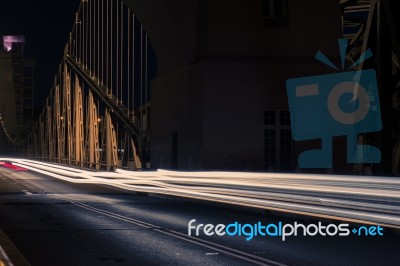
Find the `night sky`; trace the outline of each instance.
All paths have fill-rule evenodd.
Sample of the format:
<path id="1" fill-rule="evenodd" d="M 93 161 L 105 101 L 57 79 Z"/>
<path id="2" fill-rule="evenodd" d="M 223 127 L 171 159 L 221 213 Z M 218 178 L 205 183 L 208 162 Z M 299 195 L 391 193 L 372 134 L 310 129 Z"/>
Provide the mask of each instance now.
<path id="1" fill-rule="evenodd" d="M 78 9 L 80 0 L 60 0 L 56 1 L 42 0 L 17 0 L 1 0 L 0 5 L 0 35 L 22 35 L 26 36 L 25 55 L 29 58 L 35 59 L 37 66 L 36 70 L 35 97 L 35 105 L 40 108 L 45 100 L 53 83 L 56 72 L 61 61 L 65 45 L 68 39 L 69 32 L 72 28 L 74 21 L 75 13 Z"/>

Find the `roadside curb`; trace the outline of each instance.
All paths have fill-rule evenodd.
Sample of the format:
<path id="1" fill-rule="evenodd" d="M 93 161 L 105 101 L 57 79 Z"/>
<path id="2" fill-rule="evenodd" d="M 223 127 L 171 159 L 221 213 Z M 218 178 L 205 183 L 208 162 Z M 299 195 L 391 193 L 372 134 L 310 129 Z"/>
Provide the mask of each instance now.
<path id="1" fill-rule="evenodd" d="M 0 228 L 0 266 L 31 266 L 31 265 L 18 249 L 2 230 Z"/>

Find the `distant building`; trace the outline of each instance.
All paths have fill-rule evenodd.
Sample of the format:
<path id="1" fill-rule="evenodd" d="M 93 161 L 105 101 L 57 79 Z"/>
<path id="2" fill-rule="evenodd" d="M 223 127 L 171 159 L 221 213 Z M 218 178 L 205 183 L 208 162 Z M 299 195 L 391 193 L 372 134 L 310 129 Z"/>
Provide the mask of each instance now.
<path id="1" fill-rule="evenodd" d="M 3 49 L 0 50 L 0 113 L 1 113 L 6 127 L 11 136 L 15 135 L 18 125 L 22 125 L 24 122 L 33 118 L 33 104 L 34 70 L 35 64 L 34 60 L 26 59 L 24 55 L 24 50 L 25 38 L 22 36 L 3 36 Z"/>

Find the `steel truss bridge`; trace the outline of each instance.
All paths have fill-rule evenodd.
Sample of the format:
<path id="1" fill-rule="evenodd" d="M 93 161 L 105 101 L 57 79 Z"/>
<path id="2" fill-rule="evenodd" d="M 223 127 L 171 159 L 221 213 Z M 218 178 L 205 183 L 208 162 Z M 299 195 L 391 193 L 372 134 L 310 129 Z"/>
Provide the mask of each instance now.
<path id="1" fill-rule="evenodd" d="M 144 28 L 123 0 L 98 1 L 94 0 L 82 0 L 70 33 L 68 42 L 52 88 L 37 122 L 30 134 L 22 141 L 11 138 L 2 119 L 2 127 L 6 136 L 23 157 L 38 158 L 54 162 L 88 168 L 110 170 L 120 167 L 140 170 L 149 162 L 149 115 L 150 105 L 149 72 L 155 60 L 149 60 L 152 49 Z M 383 73 L 393 66 L 398 71 L 388 77 L 396 84 L 400 84 L 399 71 L 400 46 L 388 1 L 379 0 L 340 0 L 342 15 L 343 36 L 349 40 L 347 60 L 354 63 L 370 46 L 379 59 L 378 73 L 380 80 L 384 80 Z M 393 96 L 400 88 L 392 88 L 382 81 L 378 86 L 387 92 L 382 93 L 385 102 L 391 102 Z M 400 159 L 400 141 L 396 140 L 393 170 L 398 172 Z M 388 30 L 389 49 L 382 48 L 383 41 L 382 22 Z M 360 63 L 359 70 L 365 66 Z M 393 144 L 387 146 L 392 149 Z"/>
<path id="2" fill-rule="evenodd" d="M 372 68 L 376 67 L 377 72 L 383 124 L 383 131 L 379 137 L 375 136 L 368 136 L 359 137 L 359 142 L 370 143 L 377 143 L 381 148 L 383 159 L 382 166 L 387 173 L 400 174 L 400 134 L 399 119 L 396 111 L 400 110 L 400 43 L 399 36 L 400 32 L 394 16 L 396 1 L 386 0 L 340 0 L 342 15 L 343 37 L 349 40 L 347 59 L 354 64 L 368 49 L 371 49 L 376 59 L 374 64 L 363 62 L 356 68 L 359 70 L 366 68 Z M 355 167 L 362 168 L 362 164 Z M 357 169 L 362 173 L 362 169 Z"/>
<path id="3" fill-rule="evenodd" d="M 25 157 L 33 157 L 60 163 L 88 168 L 111 170 L 117 167 L 124 167 L 137 170 L 141 169 L 145 163 L 148 131 L 149 96 L 149 68 L 149 56 L 151 47 L 148 41 L 147 34 L 131 10 L 121 1 L 104 1 L 82 0 L 66 45 L 61 63 L 52 88 L 37 122 L 30 135 L 22 142 L 12 139 L 4 126 L 4 131 L 9 139 Z M 155 64 L 154 60 L 150 63 Z"/>
<path id="4" fill-rule="evenodd" d="M 150 47 L 146 33 L 129 8 L 125 6 L 123 1 L 105 1 L 83 0 L 76 15 L 76 19 L 51 91 L 37 123 L 25 140 L 19 141 L 11 137 L 0 115 L 1 127 L 9 140 L 20 153 L 22 157 L 47 160 L 53 164 L 23 159 L 14 159 L 16 165 L 69 182 L 105 184 L 128 190 L 169 195 L 276 211 L 355 222 L 370 223 L 396 228 L 400 227 L 399 210 L 400 184 L 397 178 L 294 174 L 230 172 L 176 172 L 160 170 L 135 173 L 119 169 L 113 172 L 96 173 L 87 170 L 71 169 L 71 166 L 100 170 L 114 170 L 118 168 L 143 169 L 148 157 L 148 118 L 150 94 L 148 89 L 149 53 Z M 349 40 L 347 59 L 352 63 L 356 62 L 369 46 L 378 56 L 378 71 L 383 109 L 396 103 L 396 92 L 400 90 L 399 62 L 400 48 L 393 19 L 387 11 L 390 7 L 386 1 L 367 1 L 341 0 L 344 37 Z M 400 140 L 394 147 L 394 172 L 398 171 L 400 158 Z M 389 72 L 389 79 L 399 86 L 393 89 L 383 78 Z M 387 27 L 387 33 L 381 32 L 383 22 Z M 381 19 L 380 13 L 386 14 L 385 21 Z M 387 65 L 397 71 L 387 71 Z M 383 141 L 391 141 L 385 134 Z M 67 164 L 54 166 L 53 162 Z M 390 130 L 386 134 L 392 135 L 394 131 Z M 386 109 L 386 118 L 391 118 Z M 391 153 L 392 145 L 388 145 Z"/>

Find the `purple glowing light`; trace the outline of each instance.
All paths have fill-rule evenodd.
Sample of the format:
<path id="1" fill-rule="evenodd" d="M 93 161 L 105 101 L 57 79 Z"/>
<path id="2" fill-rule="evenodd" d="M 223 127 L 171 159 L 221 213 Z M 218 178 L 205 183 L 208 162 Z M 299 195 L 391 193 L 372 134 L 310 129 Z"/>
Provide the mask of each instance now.
<path id="1" fill-rule="evenodd" d="M 25 43 L 25 37 L 23 36 L 3 36 L 3 44 L 4 50 L 9 51 L 11 51 L 14 43 Z"/>

